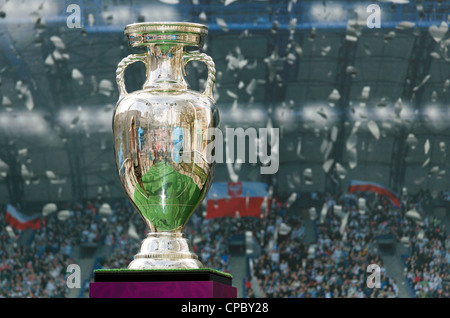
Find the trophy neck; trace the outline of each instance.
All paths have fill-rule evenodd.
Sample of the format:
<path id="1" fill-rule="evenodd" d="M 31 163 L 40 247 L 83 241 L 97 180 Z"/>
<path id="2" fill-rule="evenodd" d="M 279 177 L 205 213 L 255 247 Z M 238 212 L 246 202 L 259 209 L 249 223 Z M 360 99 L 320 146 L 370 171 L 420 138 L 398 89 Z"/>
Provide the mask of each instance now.
<path id="1" fill-rule="evenodd" d="M 182 90 L 187 88 L 187 84 L 183 76 L 182 69 L 182 62 L 184 45 L 180 44 L 152 44 L 146 46 L 147 56 L 147 79 L 143 87 L 144 90 L 161 90 L 165 91 L 170 90 Z"/>

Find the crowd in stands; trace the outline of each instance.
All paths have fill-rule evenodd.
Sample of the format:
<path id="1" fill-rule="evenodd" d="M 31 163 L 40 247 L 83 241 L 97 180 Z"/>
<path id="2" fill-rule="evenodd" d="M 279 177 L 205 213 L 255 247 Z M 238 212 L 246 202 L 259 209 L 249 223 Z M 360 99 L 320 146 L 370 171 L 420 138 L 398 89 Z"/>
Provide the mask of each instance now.
<path id="1" fill-rule="evenodd" d="M 406 218 L 402 220 L 399 232 L 408 239 L 410 245 L 411 255 L 405 259 L 407 278 L 408 282 L 412 289 L 415 297 L 422 298 L 450 298 L 450 235 L 447 234 L 446 229 L 441 220 L 433 216 L 426 215 L 421 203 L 429 199 L 429 194 L 425 193 L 419 193 L 413 202 L 407 202 L 411 209 L 413 207 L 423 215 L 423 221 L 418 223 Z"/>
<path id="2" fill-rule="evenodd" d="M 355 298 L 377 297 L 392 298 L 398 297 L 398 283 L 387 275 L 376 246 L 377 235 L 393 234 L 396 240 L 408 238 L 411 254 L 406 260 L 406 276 L 416 297 L 449 297 L 449 287 L 450 239 L 439 219 L 427 215 L 423 207 L 429 205 L 431 199 L 425 194 L 403 199 L 401 209 L 394 208 L 383 196 L 366 196 L 366 208 L 362 211 L 356 202 L 359 197 L 316 194 L 317 210 L 325 203 L 327 210 L 326 218 L 316 217 L 316 236 L 314 240 L 306 240 L 305 218 L 310 216 L 293 211 L 281 200 L 273 200 L 269 212 L 265 218 L 246 218 L 206 219 L 201 207 L 193 213 L 184 231 L 202 263 L 211 268 L 226 272 L 230 271 L 230 237 L 243 236 L 246 231 L 252 231 L 255 239 L 260 248 L 260 257 L 253 259 L 253 273 L 257 279 L 261 297 L 330 298 L 342 297 Z M 76 262 L 72 257 L 72 251 L 84 243 L 92 243 L 109 248 L 108 257 L 101 259 L 100 268 L 126 268 L 138 251 L 146 230 L 145 223 L 127 200 L 111 201 L 111 214 L 106 216 L 98 212 L 104 200 L 67 204 L 59 208 L 70 211 L 70 217 L 62 222 L 55 214 L 45 217 L 45 224 L 35 232 L 30 244 L 26 246 L 17 242 L 21 231 L 13 229 L 14 233 L 5 231 L 8 224 L 0 217 L 0 297 L 66 297 L 69 290 L 66 285 L 67 265 Z M 367 268 L 368 264 L 377 264 L 381 270 L 381 288 L 368 288 L 367 283 Z M 423 216 L 423 223 L 405 217 L 405 213 L 413 207 Z M 255 292 L 248 276 L 245 293 L 246 297 L 255 297 Z M 341 227 L 344 214 L 348 216 L 345 227 Z M 335 209 L 338 204 L 342 209 Z"/>
<path id="3" fill-rule="evenodd" d="M 66 269 L 69 264 L 74 263 L 70 256 L 72 247 L 76 239 L 75 232 L 71 232 L 71 226 L 61 224 L 55 225 L 55 218 L 49 218 L 47 226 L 41 228 L 35 232 L 34 238 L 29 245 L 19 242 L 22 231 L 10 227 L 2 215 L 0 219 L 0 297 L 4 298 L 11 297 L 23 298 L 36 297 L 44 298 L 51 297 L 59 298 L 65 297 L 68 291 L 66 284 Z"/>
<path id="4" fill-rule="evenodd" d="M 450 297 L 450 236 L 446 234 L 446 228 L 437 217 L 431 216 L 432 199 L 429 192 L 421 192 L 403 199 L 400 208 L 395 207 L 385 197 L 362 194 L 358 196 L 338 195 L 327 195 L 320 198 L 319 202 L 327 204 L 327 217 L 321 222 L 317 218 L 317 241 L 306 244 L 297 231 L 292 230 L 288 235 L 275 235 L 276 229 L 285 224 L 295 229 L 303 222 L 300 215 L 289 217 L 284 203 L 273 204 L 265 226 L 267 237 L 261 244 L 263 251 L 262 255 L 254 264 L 254 270 L 264 297 L 359 297 L 383 297 L 391 298 L 398 297 L 398 282 L 387 276 L 382 260 L 377 252 L 377 237 L 393 237 L 395 242 L 402 241 L 410 246 L 411 255 L 406 260 L 405 271 L 415 297 Z M 381 270 L 381 288 L 368 288 L 366 267 L 370 264 L 378 264 Z M 422 217 L 422 221 L 412 219 L 406 216 L 407 212 L 414 209 Z M 365 198 L 365 208 L 361 210 L 357 203 L 360 196 Z M 348 212 L 348 217 L 345 227 L 341 228 L 343 217 Z M 335 213 L 335 206 L 340 206 L 339 213 Z"/>
<path id="5" fill-rule="evenodd" d="M 300 214 L 289 216 L 284 203 L 272 204 L 270 216 L 266 221 L 266 237 L 261 245 L 263 252 L 261 257 L 254 262 L 254 272 L 259 282 L 264 297 L 319 298 L 319 297 L 330 298 L 344 297 L 349 298 L 386 297 L 394 298 L 398 296 L 397 284 L 390 278 L 386 276 L 382 261 L 374 248 L 374 217 L 370 212 L 360 213 L 352 200 L 339 199 L 335 196 L 327 196 L 321 199 L 327 206 L 328 212 L 322 223 L 317 224 L 317 242 L 304 242 L 304 220 Z M 381 288 L 368 288 L 366 267 L 370 264 L 378 264 L 381 269 Z M 333 213 L 333 206 L 340 204 L 343 213 L 349 212 L 348 221 L 345 231 L 341 230 L 341 214 Z M 282 224 L 288 225 L 292 230 L 284 235 L 275 235 L 276 231 Z"/>

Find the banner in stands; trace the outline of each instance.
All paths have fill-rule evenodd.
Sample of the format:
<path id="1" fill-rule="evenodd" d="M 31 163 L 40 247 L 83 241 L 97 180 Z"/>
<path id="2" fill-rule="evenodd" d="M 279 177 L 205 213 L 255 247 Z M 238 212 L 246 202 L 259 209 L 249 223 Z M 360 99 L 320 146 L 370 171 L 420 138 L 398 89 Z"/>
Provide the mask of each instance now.
<path id="1" fill-rule="evenodd" d="M 350 180 L 349 189 L 348 187 L 348 192 L 351 193 L 358 191 L 365 192 L 373 192 L 387 197 L 392 203 L 394 205 L 398 208 L 400 208 L 400 201 L 394 193 L 393 191 L 386 187 L 377 183 L 364 181 L 354 180 Z"/>
<path id="2" fill-rule="evenodd" d="M 21 230 L 30 229 L 28 228 L 35 229 L 39 229 L 41 226 L 41 220 L 39 215 L 29 216 L 24 214 L 17 210 L 13 205 L 7 204 L 6 208 L 5 219 L 13 228 Z"/>
<path id="3" fill-rule="evenodd" d="M 212 184 L 211 188 L 207 196 L 207 212 L 206 219 L 221 217 L 235 217 L 239 215 L 241 217 L 260 217 L 262 213 L 266 213 L 270 205 L 268 195 L 267 184 L 259 182 L 217 182 Z"/>

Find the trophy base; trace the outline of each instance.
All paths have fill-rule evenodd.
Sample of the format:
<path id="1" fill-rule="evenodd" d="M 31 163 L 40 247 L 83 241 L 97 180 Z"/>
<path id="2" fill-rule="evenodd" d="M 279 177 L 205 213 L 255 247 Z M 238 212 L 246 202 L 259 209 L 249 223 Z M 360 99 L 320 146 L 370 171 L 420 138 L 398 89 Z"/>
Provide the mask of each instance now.
<path id="1" fill-rule="evenodd" d="M 134 256 L 134 260 L 128 265 L 128 269 L 198 269 L 204 267 L 198 259 L 197 255 L 193 252 L 189 241 L 184 236 L 182 233 L 160 232 L 153 233 L 149 233 L 147 237 L 143 241 L 139 253 Z"/>

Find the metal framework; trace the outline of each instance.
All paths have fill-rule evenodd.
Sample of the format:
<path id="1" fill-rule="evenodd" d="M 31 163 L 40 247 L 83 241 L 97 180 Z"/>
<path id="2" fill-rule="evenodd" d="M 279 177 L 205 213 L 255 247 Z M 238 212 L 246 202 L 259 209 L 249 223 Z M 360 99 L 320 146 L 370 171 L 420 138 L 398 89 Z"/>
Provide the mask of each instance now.
<path id="1" fill-rule="evenodd" d="M 325 191 L 333 193 L 339 193 L 341 189 L 340 179 L 335 168 L 337 163 L 342 164 L 344 159 L 345 142 L 346 134 L 345 123 L 348 118 L 349 105 L 352 80 L 351 74 L 347 71 L 347 67 L 354 65 L 358 45 L 358 41 L 347 41 L 344 34 L 341 44 L 338 55 L 337 65 L 335 79 L 335 86 L 341 96 L 337 104 L 338 113 L 340 117 L 337 137 L 332 150 L 331 156 L 334 161 L 332 166 L 326 174 L 325 181 Z"/>
<path id="2" fill-rule="evenodd" d="M 409 101 L 413 109 L 419 110 L 423 97 L 423 87 L 415 92 L 414 89 L 425 77 L 430 72 L 431 58 L 430 54 L 434 49 L 436 42 L 428 35 L 426 31 L 421 30 L 420 36 L 415 38 L 408 65 L 405 82 L 402 94 L 402 101 Z M 405 182 L 405 178 L 406 164 L 405 160 L 408 154 L 409 147 L 406 142 L 407 136 L 414 130 L 412 126 L 401 125 L 395 132 L 395 134 L 392 151 L 392 157 L 390 162 L 389 185 L 394 192 L 398 193 Z"/>

